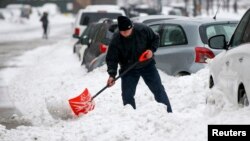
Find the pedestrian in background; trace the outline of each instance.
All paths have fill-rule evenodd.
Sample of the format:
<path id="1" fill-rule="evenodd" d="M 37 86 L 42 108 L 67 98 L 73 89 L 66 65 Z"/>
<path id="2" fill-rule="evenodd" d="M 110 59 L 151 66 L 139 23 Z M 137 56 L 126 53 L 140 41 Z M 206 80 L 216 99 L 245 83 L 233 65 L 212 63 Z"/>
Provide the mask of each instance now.
<path id="1" fill-rule="evenodd" d="M 143 24 L 135 23 L 133 24 L 131 20 L 127 17 L 123 16 L 119 16 L 117 20 L 118 22 L 118 27 L 119 31 L 114 34 L 112 39 L 110 43 L 106 58 L 106 62 L 107 64 L 109 77 L 107 83 L 109 87 L 113 86 L 115 82 L 114 80 L 117 73 L 118 63 L 120 66 L 119 74 L 123 72 L 133 64 L 138 61 L 142 53 L 147 52 L 146 56 L 148 60 L 140 63 L 121 77 L 121 81 L 122 95 L 123 105 L 130 104 L 136 110 L 136 105 L 134 97 L 137 85 L 140 77 L 142 77 L 144 81 L 154 95 L 154 97 L 157 102 L 165 104 L 167 107 L 167 112 L 171 113 L 172 109 L 167 95 L 161 81 L 158 71 L 155 66 L 155 61 L 153 57 L 153 52 L 155 52 L 159 45 L 159 35 L 154 32 L 151 28 Z"/>
<path id="2" fill-rule="evenodd" d="M 48 17 L 48 13 L 47 12 L 43 12 L 43 14 L 40 20 L 42 22 L 43 34 L 43 38 L 48 39 L 48 26 L 49 22 Z"/>

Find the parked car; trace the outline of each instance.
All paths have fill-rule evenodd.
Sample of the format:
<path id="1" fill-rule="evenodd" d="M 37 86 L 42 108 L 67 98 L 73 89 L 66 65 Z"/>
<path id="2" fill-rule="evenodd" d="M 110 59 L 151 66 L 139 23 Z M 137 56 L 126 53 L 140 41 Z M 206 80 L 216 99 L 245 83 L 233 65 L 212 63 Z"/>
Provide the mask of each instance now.
<path id="1" fill-rule="evenodd" d="M 199 18 L 188 19 L 186 18 L 176 18 L 178 19 L 166 20 L 162 20 L 148 24 L 154 31 L 159 33 L 160 37 L 160 45 L 158 49 L 155 54 L 156 66 L 165 72 L 170 75 L 179 76 L 186 75 L 194 73 L 203 68 L 207 58 L 212 58 L 216 55 L 222 51 L 218 49 L 212 49 L 208 47 L 208 38 L 214 35 L 224 34 L 228 42 L 238 22 L 239 21 L 225 20 L 219 20 Z"/>
<path id="2" fill-rule="evenodd" d="M 113 33 L 114 30 L 109 30 L 112 28 L 116 28 L 117 26 L 118 25 L 111 20 L 104 20 L 103 22 L 95 24 L 96 29 L 90 42 L 86 49 L 84 51 L 83 60 L 82 64 L 86 64 L 85 65 L 88 70 L 88 71 L 92 71 L 96 65 L 94 65 L 96 62 L 96 58 L 103 53 L 105 53 L 111 40 Z M 80 41 L 84 42 L 83 39 Z"/>
<path id="3" fill-rule="evenodd" d="M 31 5 L 25 4 L 10 4 L 5 7 L 7 8 L 5 9 L 10 10 L 13 15 L 14 16 L 16 17 L 29 18 L 30 14 L 32 13 L 32 9 Z"/>
<path id="4" fill-rule="evenodd" d="M 99 6 L 99 8 L 95 8 L 93 5 L 91 9 L 91 6 L 90 6 L 84 9 L 79 10 L 79 11 L 76 18 L 74 30 L 73 37 L 78 38 L 83 32 L 88 25 L 94 22 L 98 22 L 100 19 L 104 18 L 115 19 L 119 16 L 123 15 L 124 17 L 125 13 L 124 10 L 118 9 L 114 7 L 111 6 L 111 8 L 107 8 L 107 5 L 103 5 L 105 6 Z"/>
<path id="5" fill-rule="evenodd" d="M 209 79 L 209 88 L 216 86 L 222 91 L 231 102 L 237 105 L 248 106 L 250 98 L 250 76 L 249 74 L 250 70 L 249 65 L 250 67 L 250 8 L 242 18 L 233 35 L 229 43 L 227 43 L 225 35 L 218 35 L 214 36 L 209 39 L 209 46 L 214 49 L 224 50 L 222 53 L 215 57 L 209 65 L 210 74 Z"/>
<path id="6" fill-rule="evenodd" d="M 76 51 L 77 56 L 78 56 L 82 66 L 84 63 L 83 58 L 85 50 L 91 43 L 91 42 L 96 34 L 95 34 L 98 30 L 100 26 L 100 24 L 95 23 L 91 23 L 84 31 L 82 35 L 81 35 L 79 39 L 75 44 L 73 49 L 75 53 Z"/>

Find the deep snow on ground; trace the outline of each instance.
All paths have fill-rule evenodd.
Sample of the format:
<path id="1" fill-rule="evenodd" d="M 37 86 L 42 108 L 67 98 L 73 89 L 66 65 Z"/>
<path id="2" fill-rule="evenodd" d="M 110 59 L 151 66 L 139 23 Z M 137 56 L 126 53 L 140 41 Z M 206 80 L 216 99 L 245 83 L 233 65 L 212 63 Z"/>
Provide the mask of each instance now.
<path id="1" fill-rule="evenodd" d="M 80 141 L 86 140 L 105 141 L 115 140 L 119 141 L 130 140 L 140 140 L 159 141 L 163 140 L 174 141 L 207 141 L 207 126 L 210 124 L 249 124 L 250 108 L 241 108 L 228 102 L 220 90 L 215 88 L 212 90 L 208 90 L 208 78 L 209 70 L 205 68 L 196 73 L 189 76 L 179 77 L 175 77 L 169 76 L 159 70 L 162 80 L 171 102 L 173 110 L 173 114 L 168 114 L 164 105 L 158 103 L 154 100 L 153 96 L 143 81 L 141 79 L 138 85 L 135 98 L 137 103 L 137 110 L 133 110 L 130 106 L 123 107 L 121 97 L 120 80 L 117 81 L 115 86 L 106 90 L 95 99 L 96 108 L 87 114 L 79 117 L 74 117 L 69 107 L 67 100 L 80 94 L 86 87 L 94 95 L 98 91 L 105 86 L 108 77 L 105 66 L 98 68 L 92 72 L 88 73 L 86 69 L 80 65 L 77 57 L 72 52 L 73 40 L 65 39 L 56 44 L 48 46 L 43 46 L 28 52 L 21 56 L 9 61 L 8 64 L 14 64 L 19 67 L 13 68 L 8 68 L 1 71 L 3 85 L 7 87 L 7 92 L 18 109 L 22 112 L 24 116 L 13 119 L 17 122 L 30 122 L 32 126 L 20 126 L 15 129 L 8 130 L 6 127 L 0 124 L 0 141 L 17 141 L 21 140 L 30 141 L 38 140 L 43 141 L 67 141 L 71 140 Z M 40 34 L 21 30 L 20 40 L 29 39 L 40 36 Z M 206 105 L 207 96 L 209 101 L 215 99 L 216 105 Z M 50 115 L 50 110 L 58 110 L 57 114 Z M 15 27 L 7 25 L 4 28 L 15 28 L 16 31 L 18 24 Z M 223 17 L 229 17 L 229 13 L 224 15 Z M 7 42 L 13 40 L 6 38 Z M 38 27 L 40 25 L 30 23 Z M 22 26 L 23 29 L 30 26 Z M 54 118 L 58 116 L 62 118 Z"/>
<path id="2" fill-rule="evenodd" d="M 206 68 L 191 76 L 177 77 L 169 76 L 159 70 L 162 80 L 171 102 L 173 110 L 173 114 L 168 114 L 164 105 L 158 103 L 154 100 L 153 96 L 142 80 L 140 80 L 137 89 L 135 98 L 137 103 L 137 110 L 133 110 L 130 106 L 123 106 L 121 99 L 120 80 L 115 85 L 105 91 L 95 99 L 96 107 L 94 110 L 85 115 L 66 119 L 56 119 L 51 116 L 47 108 L 53 108 L 65 113 L 64 115 L 72 116 L 67 100 L 78 95 L 87 87 L 92 95 L 105 86 L 108 76 L 106 72 L 106 66 L 101 67 L 88 74 L 85 68 L 80 66 L 78 59 L 72 52 L 73 41 L 69 40 L 65 40 L 51 46 L 44 46 L 28 52 L 22 56 L 14 59 L 8 63 L 18 64 L 19 68 L 9 68 L 0 72 L 4 77 L 4 82 L 8 87 L 9 94 L 14 103 L 23 114 L 22 118 L 32 123 L 32 126 L 20 126 L 15 129 L 7 130 L 4 126 L 0 125 L 0 139 L 4 141 L 15 141 L 19 140 L 32 141 L 36 140 L 47 141 L 64 141 L 73 140 L 77 141 L 90 140 L 104 141 L 117 140 L 141 140 L 198 141 L 203 141 L 207 140 L 207 124 L 249 124 L 250 108 L 239 108 L 235 105 L 231 105 L 225 98 L 223 101 L 223 96 L 217 88 L 211 92 L 208 88 L 208 69 Z M 216 95 L 216 100 L 221 102 L 215 105 L 206 105 L 206 97 L 211 94 Z"/>

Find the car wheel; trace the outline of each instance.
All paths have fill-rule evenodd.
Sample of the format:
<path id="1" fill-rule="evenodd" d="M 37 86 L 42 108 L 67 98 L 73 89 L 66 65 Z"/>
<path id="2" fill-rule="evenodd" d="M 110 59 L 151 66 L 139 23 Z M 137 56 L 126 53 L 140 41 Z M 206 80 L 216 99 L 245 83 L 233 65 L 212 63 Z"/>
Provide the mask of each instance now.
<path id="1" fill-rule="evenodd" d="M 85 63 L 84 57 L 83 56 L 81 63 L 81 65 L 84 65 Z"/>
<path id="2" fill-rule="evenodd" d="M 174 76 L 178 77 L 185 76 L 187 75 L 190 75 L 190 73 L 188 72 L 180 72 L 176 75 Z"/>
<path id="3" fill-rule="evenodd" d="M 80 43 L 80 40 L 79 40 L 74 44 L 73 49 L 73 53 L 76 53 L 76 45 Z"/>
<path id="4" fill-rule="evenodd" d="M 239 105 L 241 105 L 243 107 L 249 106 L 249 103 L 247 95 L 245 91 L 245 90 L 244 86 L 243 86 L 239 88 L 238 93 L 238 101 Z"/>
<path id="5" fill-rule="evenodd" d="M 86 59 L 86 55 L 88 52 L 88 48 L 86 48 L 83 55 L 81 65 L 82 65 L 86 64 L 85 57 Z"/>
<path id="6" fill-rule="evenodd" d="M 210 76 L 209 81 L 209 87 L 210 89 L 213 88 L 214 84 L 213 78 L 214 77 Z"/>
<path id="7" fill-rule="evenodd" d="M 76 53 L 76 45 L 74 45 L 73 48 L 73 53 Z"/>

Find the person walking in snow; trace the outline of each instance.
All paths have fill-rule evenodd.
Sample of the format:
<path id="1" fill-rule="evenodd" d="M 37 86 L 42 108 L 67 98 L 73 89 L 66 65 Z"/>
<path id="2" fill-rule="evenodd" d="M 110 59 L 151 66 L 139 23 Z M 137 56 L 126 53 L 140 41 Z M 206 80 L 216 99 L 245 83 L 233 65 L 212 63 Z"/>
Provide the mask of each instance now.
<path id="1" fill-rule="evenodd" d="M 43 32 L 43 38 L 48 39 L 48 26 L 49 22 L 48 17 L 48 13 L 46 12 L 44 12 L 40 20 L 42 22 Z"/>
<path id="2" fill-rule="evenodd" d="M 153 57 L 153 52 L 155 52 L 159 45 L 159 35 L 155 33 L 152 29 L 145 25 L 140 23 L 133 23 L 128 17 L 124 16 L 119 16 L 117 19 L 118 23 L 118 27 L 119 31 L 114 34 L 112 39 L 110 43 L 106 58 L 107 67 L 107 71 L 109 75 L 107 83 L 109 87 L 113 86 L 115 83 L 114 79 L 117 73 L 118 63 L 120 67 L 119 73 L 121 73 L 137 61 L 142 53 L 146 51 L 148 52 L 146 56 L 148 60 L 144 62 L 142 62 L 135 66 L 132 70 L 128 71 L 125 75 L 121 77 L 121 81 L 122 95 L 123 105 L 130 104 L 136 110 L 136 105 L 134 97 L 137 85 L 140 77 L 142 77 L 146 84 L 154 95 L 154 97 L 157 102 L 165 104 L 167 107 L 167 112 L 171 113 L 172 111 L 171 105 L 168 97 L 162 84 L 159 73 L 155 66 L 155 61 Z"/>

